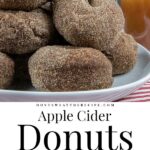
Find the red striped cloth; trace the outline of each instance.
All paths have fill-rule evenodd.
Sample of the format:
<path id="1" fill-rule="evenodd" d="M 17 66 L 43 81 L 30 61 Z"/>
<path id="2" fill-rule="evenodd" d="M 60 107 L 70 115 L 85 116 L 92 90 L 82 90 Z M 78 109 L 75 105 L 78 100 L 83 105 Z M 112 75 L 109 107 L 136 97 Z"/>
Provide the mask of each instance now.
<path id="1" fill-rule="evenodd" d="M 150 81 L 145 84 L 145 85 L 135 92 L 131 94 L 127 97 L 117 101 L 120 102 L 150 102 Z"/>

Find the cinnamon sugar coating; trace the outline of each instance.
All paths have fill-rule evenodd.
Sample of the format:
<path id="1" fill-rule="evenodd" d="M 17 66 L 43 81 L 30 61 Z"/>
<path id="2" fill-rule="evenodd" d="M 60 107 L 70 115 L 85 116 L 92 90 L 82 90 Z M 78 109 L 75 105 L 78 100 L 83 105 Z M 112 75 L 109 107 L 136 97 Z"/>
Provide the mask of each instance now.
<path id="1" fill-rule="evenodd" d="M 13 60 L 7 56 L 7 55 L 0 52 L 0 89 L 4 89 L 9 87 L 11 84 L 13 80 L 14 72 L 15 65 L 14 64 Z"/>
<path id="2" fill-rule="evenodd" d="M 113 75 L 118 75 L 122 74 L 127 73 L 132 70 L 135 65 L 137 61 L 137 51 L 138 47 L 137 44 L 133 38 L 133 37 L 125 33 L 121 32 L 115 37 L 117 38 L 113 40 L 118 42 L 115 42 L 114 47 L 112 43 L 112 47 L 109 50 L 105 51 L 104 52 L 104 53 L 110 60 L 113 66 Z"/>
<path id="3" fill-rule="evenodd" d="M 5 53 L 16 54 L 23 54 L 30 53 L 35 51 L 41 47 L 51 43 L 53 40 L 55 32 L 55 30 L 54 26 L 52 22 L 52 18 L 44 11 L 40 9 L 38 9 L 30 12 L 18 11 L 0 11 L 0 51 Z"/>
<path id="4" fill-rule="evenodd" d="M 123 14 L 120 8 L 116 3 L 114 0 L 53 0 L 53 2 L 54 22 L 56 27 L 59 32 L 67 41 L 76 46 L 89 47 L 90 47 L 101 50 L 105 50 L 109 49 L 111 43 L 115 37 L 124 27 L 124 19 Z"/>
<path id="5" fill-rule="evenodd" d="M 69 42 L 75 46 L 90 47 L 94 48 L 101 51 L 110 58 L 113 65 L 113 73 L 114 75 L 126 73 L 130 71 L 136 63 L 137 49 L 137 45 L 135 41 L 131 36 L 126 34 L 123 32 L 124 24 L 125 20 L 121 9 L 117 3 L 113 0 L 58 0 L 54 0 L 53 6 L 54 16 L 54 22 L 57 29 L 62 36 Z"/>
<path id="6" fill-rule="evenodd" d="M 49 0 L 1 0 L 0 3 L 0 9 L 13 10 L 30 10 L 38 8 L 40 6 L 48 1 Z"/>
<path id="7" fill-rule="evenodd" d="M 48 46 L 40 49 L 30 58 L 29 63 L 29 71 L 33 85 L 36 88 L 45 91 L 69 91 L 90 90 L 108 88 L 112 85 L 112 66 L 110 62 L 100 51 L 90 48 L 80 48 L 68 46 Z"/>

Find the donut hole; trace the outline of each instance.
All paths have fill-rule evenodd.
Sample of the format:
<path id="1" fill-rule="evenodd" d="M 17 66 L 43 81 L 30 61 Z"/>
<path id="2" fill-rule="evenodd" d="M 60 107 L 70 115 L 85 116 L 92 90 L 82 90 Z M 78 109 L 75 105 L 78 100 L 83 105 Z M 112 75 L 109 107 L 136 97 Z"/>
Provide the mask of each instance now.
<path id="1" fill-rule="evenodd" d="M 86 0 L 87 3 L 92 7 L 99 7 L 101 3 L 101 1 L 99 0 Z"/>

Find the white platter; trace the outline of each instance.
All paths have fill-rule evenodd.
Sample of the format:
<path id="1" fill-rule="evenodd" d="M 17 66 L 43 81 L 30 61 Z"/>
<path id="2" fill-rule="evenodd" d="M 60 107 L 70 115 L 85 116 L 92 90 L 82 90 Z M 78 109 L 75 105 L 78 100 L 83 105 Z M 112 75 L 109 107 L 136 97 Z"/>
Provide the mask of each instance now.
<path id="1" fill-rule="evenodd" d="M 18 101 L 18 102 L 22 101 L 22 102 L 26 101 L 47 102 L 68 102 L 66 101 L 75 102 L 105 102 L 117 100 L 121 98 L 125 97 L 139 88 L 146 82 L 150 79 L 150 52 L 140 45 L 138 47 L 138 60 L 133 70 L 126 74 L 118 76 L 114 78 L 114 82 L 112 88 L 100 90 L 87 91 L 71 92 L 45 92 L 33 91 L 35 90 L 29 87 L 26 87 L 27 91 L 9 90 L 0 90 L 0 101 Z"/>

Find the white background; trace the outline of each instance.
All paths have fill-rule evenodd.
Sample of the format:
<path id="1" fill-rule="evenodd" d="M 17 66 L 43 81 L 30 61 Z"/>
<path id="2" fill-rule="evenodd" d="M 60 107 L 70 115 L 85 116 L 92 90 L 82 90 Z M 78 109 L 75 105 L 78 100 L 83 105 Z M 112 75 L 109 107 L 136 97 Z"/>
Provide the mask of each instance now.
<path id="1" fill-rule="evenodd" d="M 67 106 L 64 102 L 64 106 L 58 107 L 50 106 L 55 103 L 46 103 L 45 102 L 46 106 L 37 106 L 38 103 L 0 103 L 0 150 L 19 150 L 20 146 L 20 129 L 19 124 L 31 124 L 39 128 L 41 135 L 41 140 L 40 144 L 36 150 L 46 150 L 43 140 L 46 133 L 50 131 L 55 131 L 59 133 L 61 137 L 61 143 L 60 150 L 65 150 L 65 135 L 62 131 L 80 131 L 82 135 L 82 150 L 88 150 L 87 148 L 86 135 L 84 131 L 92 131 L 92 145 L 93 149 L 96 148 L 97 142 L 97 135 L 94 131 L 103 131 L 103 149 L 105 150 L 109 150 L 108 145 L 108 135 L 104 131 L 107 131 L 109 125 L 113 125 L 113 130 L 118 131 L 118 134 L 114 134 L 113 141 L 114 149 L 121 141 L 119 135 L 122 131 L 133 131 L 133 136 L 131 140 L 133 144 L 133 150 L 150 150 L 150 103 L 115 103 L 113 107 L 111 103 L 99 103 L 100 106 L 92 106 L 92 103 L 90 103 L 90 106 L 83 107 L 79 106 L 74 107 L 72 106 Z M 60 122 L 58 125 L 53 122 L 50 125 L 45 122 L 39 122 L 38 120 L 42 110 L 46 113 L 58 113 L 63 111 L 61 110 L 65 110 L 69 113 L 74 113 L 74 121 L 70 122 Z M 112 115 L 109 122 L 99 122 L 101 121 L 95 122 L 81 122 L 77 120 L 76 114 L 81 110 L 90 110 L 91 114 L 94 110 L 98 110 L 99 113 L 111 113 Z M 35 133 L 33 129 L 29 128 L 25 131 L 26 136 L 25 141 L 26 148 L 31 148 L 35 143 Z M 55 146 L 56 141 L 54 136 L 50 136 L 49 141 L 50 148 L 53 150 Z M 72 135 L 71 142 L 71 150 L 76 150 L 76 137 Z M 125 150 L 128 149 L 126 144 L 123 143 Z M 89 104 L 87 103 L 77 103 L 80 104 Z M 63 103 L 60 104 L 63 105 Z M 68 104 L 72 103 L 67 103 Z"/>

